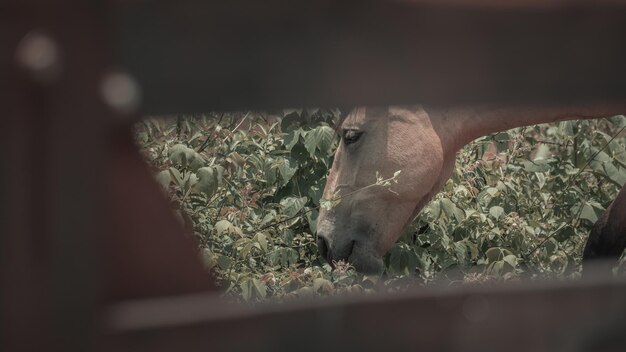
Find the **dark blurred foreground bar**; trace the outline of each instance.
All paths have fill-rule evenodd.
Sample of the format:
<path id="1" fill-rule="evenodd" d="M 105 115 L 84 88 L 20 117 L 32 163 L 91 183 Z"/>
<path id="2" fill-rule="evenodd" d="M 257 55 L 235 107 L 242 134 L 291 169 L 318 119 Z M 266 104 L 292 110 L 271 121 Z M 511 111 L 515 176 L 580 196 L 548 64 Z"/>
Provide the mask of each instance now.
<path id="1" fill-rule="evenodd" d="M 436 351 L 532 351 L 536 352 L 603 351 L 622 351 L 626 343 L 626 278 L 608 278 L 605 271 L 589 270 L 590 277 L 577 282 L 525 282 L 510 286 L 484 287 L 431 288 L 401 294 L 351 297 L 335 297 L 331 299 L 247 308 L 243 306 L 228 306 L 213 295 L 181 296 L 175 298 L 123 303 L 111 306 L 108 311 L 109 343 L 118 351 L 254 351 L 404 351 L 413 350 Z"/>
<path id="2" fill-rule="evenodd" d="M 117 1 L 108 18 L 114 30 L 115 62 L 135 75 L 144 90 L 143 113 L 202 112 L 211 110 L 305 106 L 334 106 L 362 104 L 417 103 L 457 104 L 484 101 L 575 101 L 624 97 L 626 93 L 626 39 L 626 4 L 618 1 L 516 1 L 504 4 L 499 1 L 427 1 L 317 0 L 313 1 L 251 0 L 216 1 L 154 1 Z"/>

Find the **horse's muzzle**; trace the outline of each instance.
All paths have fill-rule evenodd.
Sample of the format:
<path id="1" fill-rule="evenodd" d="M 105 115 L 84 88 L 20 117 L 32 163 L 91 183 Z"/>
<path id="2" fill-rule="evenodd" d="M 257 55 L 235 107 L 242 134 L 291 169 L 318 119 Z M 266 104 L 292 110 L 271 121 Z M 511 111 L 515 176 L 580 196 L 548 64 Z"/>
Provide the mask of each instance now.
<path id="1" fill-rule="evenodd" d="M 328 242 L 325 238 L 318 235 L 317 236 L 317 247 L 320 255 L 328 262 L 332 264 L 332 259 L 329 258 L 330 253 L 329 249 Z"/>
<path id="2" fill-rule="evenodd" d="M 317 236 L 317 242 L 318 250 L 321 256 L 330 264 L 334 266 L 333 262 L 338 261 L 343 261 L 348 262 L 351 255 L 354 249 L 355 241 L 345 241 L 339 244 L 335 241 L 329 241 L 327 237 L 323 235 L 318 233 Z"/>
<path id="3" fill-rule="evenodd" d="M 330 265 L 334 267 L 336 262 L 343 261 L 352 265 L 357 271 L 368 274 L 377 273 L 382 272 L 383 268 L 382 259 L 378 257 L 371 251 L 364 250 L 365 246 L 361 243 L 354 240 L 346 239 L 343 241 L 333 241 L 328 239 L 326 235 L 318 232 L 317 237 L 317 244 L 319 253 Z"/>

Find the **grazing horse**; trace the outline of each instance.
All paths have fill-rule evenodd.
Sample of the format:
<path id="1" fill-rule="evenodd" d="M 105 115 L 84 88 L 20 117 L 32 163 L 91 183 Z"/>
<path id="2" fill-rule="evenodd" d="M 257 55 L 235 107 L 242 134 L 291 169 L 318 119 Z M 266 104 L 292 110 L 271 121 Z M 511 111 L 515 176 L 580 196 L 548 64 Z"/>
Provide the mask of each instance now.
<path id="1" fill-rule="evenodd" d="M 327 261 L 344 260 L 350 262 L 358 271 L 366 273 L 381 272 L 383 268 L 382 257 L 393 245 L 408 225 L 427 203 L 443 186 L 452 173 L 456 154 L 464 145 L 481 136 L 515 127 L 566 120 L 600 118 L 620 114 L 626 111 L 626 104 L 597 104 L 589 106 L 545 106 L 532 108 L 516 106 L 481 106 L 457 108 L 443 108 L 422 106 L 360 107 L 353 110 L 345 117 L 338 127 L 341 138 L 327 181 L 323 195 L 325 199 L 342 199 L 338 204 L 322 208 L 318 217 L 317 232 L 317 242 L 320 253 Z M 389 178 L 400 169 L 401 174 L 391 193 L 386 187 L 370 187 L 362 191 L 356 191 L 377 182 L 377 171 L 383 178 Z"/>

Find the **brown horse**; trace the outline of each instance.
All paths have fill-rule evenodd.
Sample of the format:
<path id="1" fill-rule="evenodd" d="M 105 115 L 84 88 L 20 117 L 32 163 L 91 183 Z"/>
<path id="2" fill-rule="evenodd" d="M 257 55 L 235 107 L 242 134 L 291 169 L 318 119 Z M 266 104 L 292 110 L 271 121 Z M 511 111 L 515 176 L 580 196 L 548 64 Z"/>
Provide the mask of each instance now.
<path id="1" fill-rule="evenodd" d="M 347 260 L 360 272 L 381 272 L 383 267 L 382 257 L 393 245 L 406 227 L 427 203 L 442 187 L 453 171 L 457 150 L 478 137 L 491 133 L 528 125 L 566 120 L 598 118 L 620 114 L 626 111 L 626 104 L 597 104 L 592 106 L 546 106 L 530 108 L 513 106 L 483 106 L 456 108 L 444 108 L 417 106 L 397 106 L 378 108 L 361 107 L 353 110 L 340 124 L 341 141 L 336 153 L 324 192 L 324 199 L 342 199 L 336 206 L 323 207 L 318 218 L 317 239 L 319 251 L 326 261 Z M 388 180 L 397 171 L 402 171 L 391 193 L 387 187 L 378 186 L 356 191 L 377 182 L 377 173 Z"/>

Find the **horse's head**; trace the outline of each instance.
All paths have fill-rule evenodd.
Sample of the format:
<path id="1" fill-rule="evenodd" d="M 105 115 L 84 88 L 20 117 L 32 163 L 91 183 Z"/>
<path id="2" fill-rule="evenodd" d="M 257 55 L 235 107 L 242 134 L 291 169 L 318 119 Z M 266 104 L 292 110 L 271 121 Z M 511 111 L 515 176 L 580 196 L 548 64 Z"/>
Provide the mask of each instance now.
<path id="1" fill-rule="evenodd" d="M 324 199 L 339 199 L 339 203 L 331 207 L 322 207 L 318 220 L 317 240 L 320 253 L 329 262 L 343 260 L 350 262 L 358 271 L 369 273 L 382 271 L 382 256 L 390 249 L 406 227 L 445 180 L 454 161 L 444 160 L 444 143 L 428 115 L 420 106 L 415 107 L 355 108 L 341 123 L 338 129 L 342 139 L 336 153 L 324 192 Z M 375 185 L 377 173 L 385 179 L 391 178 L 397 170 L 401 171 L 396 183 L 391 181 L 391 188 Z"/>

